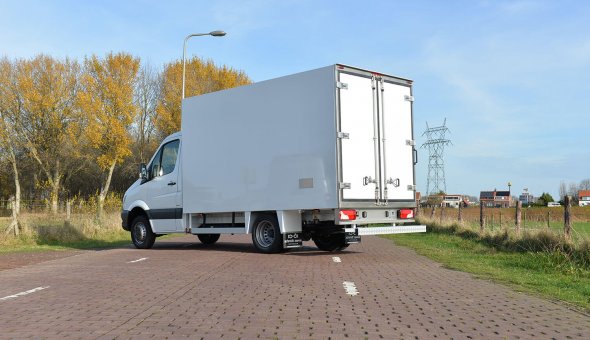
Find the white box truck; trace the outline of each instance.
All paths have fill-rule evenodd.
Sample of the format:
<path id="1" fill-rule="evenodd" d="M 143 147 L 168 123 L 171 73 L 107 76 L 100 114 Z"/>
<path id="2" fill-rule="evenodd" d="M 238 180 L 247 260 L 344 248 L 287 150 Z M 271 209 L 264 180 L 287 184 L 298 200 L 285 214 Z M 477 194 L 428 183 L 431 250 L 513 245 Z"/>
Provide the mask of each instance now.
<path id="1" fill-rule="evenodd" d="M 361 235 L 425 232 L 425 226 L 413 224 L 415 209 L 415 166 L 417 158 L 413 135 L 412 104 L 412 81 L 348 66 L 337 64 L 331 66 L 244 86 L 183 99 L 181 132 L 168 136 L 162 143 L 148 164 L 141 166 L 140 177 L 125 193 L 122 212 L 123 228 L 131 232 L 132 242 L 139 248 L 151 248 L 157 236 L 172 233 L 193 233 L 204 243 L 213 245 L 222 234 L 252 234 L 253 244 L 258 251 L 272 253 L 301 246 L 303 241 L 313 240 L 318 249 L 329 251 L 342 250 L 350 244 L 360 242 Z"/>

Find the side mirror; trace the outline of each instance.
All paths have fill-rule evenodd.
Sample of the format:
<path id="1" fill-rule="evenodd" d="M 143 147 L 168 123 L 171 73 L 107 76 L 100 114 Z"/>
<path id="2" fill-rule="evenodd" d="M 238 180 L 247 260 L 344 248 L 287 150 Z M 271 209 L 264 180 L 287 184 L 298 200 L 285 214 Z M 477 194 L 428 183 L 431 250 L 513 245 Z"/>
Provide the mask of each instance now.
<path id="1" fill-rule="evenodd" d="M 148 176 L 147 168 L 145 163 L 141 163 L 140 166 L 140 171 L 139 178 L 144 181 L 147 180 Z"/>

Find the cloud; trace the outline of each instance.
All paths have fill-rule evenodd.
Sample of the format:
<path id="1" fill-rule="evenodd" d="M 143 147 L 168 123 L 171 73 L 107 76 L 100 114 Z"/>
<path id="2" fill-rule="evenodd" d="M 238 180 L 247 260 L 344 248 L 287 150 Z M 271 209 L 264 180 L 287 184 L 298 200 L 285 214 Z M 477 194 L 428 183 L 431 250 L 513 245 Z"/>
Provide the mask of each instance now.
<path id="1" fill-rule="evenodd" d="M 544 1 L 522 0 L 519 1 L 508 1 L 499 3 L 498 7 L 503 13 L 513 15 L 517 15 L 526 14 L 537 11 L 544 8 Z"/>

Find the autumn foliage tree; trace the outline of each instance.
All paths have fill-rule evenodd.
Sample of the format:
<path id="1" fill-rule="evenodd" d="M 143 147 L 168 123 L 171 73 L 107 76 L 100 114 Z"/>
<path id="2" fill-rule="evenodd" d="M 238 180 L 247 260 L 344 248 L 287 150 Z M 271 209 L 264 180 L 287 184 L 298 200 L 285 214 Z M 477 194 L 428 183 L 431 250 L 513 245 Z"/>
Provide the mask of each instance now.
<path id="1" fill-rule="evenodd" d="M 111 53 L 103 57 L 93 56 L 84 59 L 82 63 L 69 59 L 57 59 L 43 54 L 30 59 L 14 59 L 0 58 L 0 167 L 0 207 L 7 197 L 16 197 L 13 212 L 18 215 L 22 194 L 24 204 L 46 202 L 52 212 L 57 213 L 59 198 L 73 197 L 86 198 L 97 196 L 97 212 L 101 213 L 108 193 L 115 189 L 119 195 L 136 179 L 137 163 L 148 161 L 162 137 L 180 129 L 182 61 L 175 61 L 159 69 L 140 64 L 140 60 L 126 53 Z M 245 73 L 225 66 L 218 66 L 209 61 L 193 58 L 187 62 L 186 93 L 191 96 L 251 83 Z M 11 228 L 15 233 L 20 230 Z"/>
<path id="2" fill-rule="evenodd" d="M 72 163 L 76 161 L 75 155 L 78 149 L 79 134 L 82 129 L 80 116 L 75 103 L 76 94 L 78 90 L 80 67 L 77 62 L 67 59 L 61 61 L 45 55 L 40 55 L 31 60 L 20 60 L 16 62 L 16 74 L 15 85 L 20 97 L 20 111 L 18 116 L 14 121 L 13 128 L 22 140 L 29 153 L 39 166 L 50 190 L 51 212 L 56 213 L 58 209 L 58 199 L 63 179 L 74 167 Z"/>
<path id="3" fill-rule="evenodd" d="M 205 61 L 196 57 L 186 61 L 185 92 L 185 96 L 188 97 L 235 87 L 252 83 L 244 72 L 235 70 L 226 66 L 216 66 L 212 60 Z M 156 124 L 163 137 L 175 132 L 180 131 L 180 127 L 182 87 L 182 60 L 166 64 L 162 77 L 161 99 L 157 108 L 157 119 Z"/>
<path id="4" fill-rule="evenodd" d="M 93 56 L 85 60 L 82 81 L 82 89 L 78 94 L 78 102 L 87 119 L 87 126 L 86 135 L 92 148 L 96 153 L 96 160 L 99 167 L 103 172 L 103 179 L 98 197 L 98 216 L 102 214 L 104 202 L 109 189 L 115 166 L 129 156 L 132 139 L 129 132 L 129 128 L 137 113 L 137 108 L 134 102 L 134 89 L 140 63 L 138 59 L 124 53 L 115 54 L 111 53 L 103 59 Z"/>
<path id="5" fill-rule="evenodd" d="M 18 139 L 13 128 L 15 119 L 17 119 L 20 113 L 20 98 L 16 90 L 15 81 L 15 73 L 11 62 L 6 58 L 0 59 L 0 156 L 0 160 L 6 157 L 11 166 L 14 183 L 14 198 L 12 202 L 12 220 L 9 226 L 6 230 L 6 233 L 14 232 L 15 237 L 19 235 L 21 226 L 19 222 L 21 195 L 21 190 L 16 153 Z"/>

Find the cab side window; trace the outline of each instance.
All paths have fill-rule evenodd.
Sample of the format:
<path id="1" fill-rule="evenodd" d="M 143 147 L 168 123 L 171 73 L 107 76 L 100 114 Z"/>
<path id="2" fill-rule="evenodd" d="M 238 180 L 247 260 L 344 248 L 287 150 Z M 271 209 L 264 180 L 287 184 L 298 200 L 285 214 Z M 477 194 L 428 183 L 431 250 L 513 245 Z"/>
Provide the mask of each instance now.
<path id="1" fill-rule="evenodd" d="M 160 149 L 154 158 L 151 165 L 149 167 L 149 175 L 148 179 L 150 180 L 160 175 L 161 163 L 161 159 L 162 149 Z"/>
<path id="2" fill-rule="evenodd" d="M 148 180 L 171 173 L 174 170 L 178 155 L 179 145 L 179 140 L 174 140 L 162 146 L 154 158 L 151 164 L 148 166 L 149 176 Z"/>
<path id="3" fill-rule="evenodd" d="M 161 175 L 165 175 L 170 173 L 174 170 L 178 155 L 179 145 L 179 140 L 175 140 L 164 145 L 162 149 L 162 157 L 161 161 L 162 173 Z"/>

